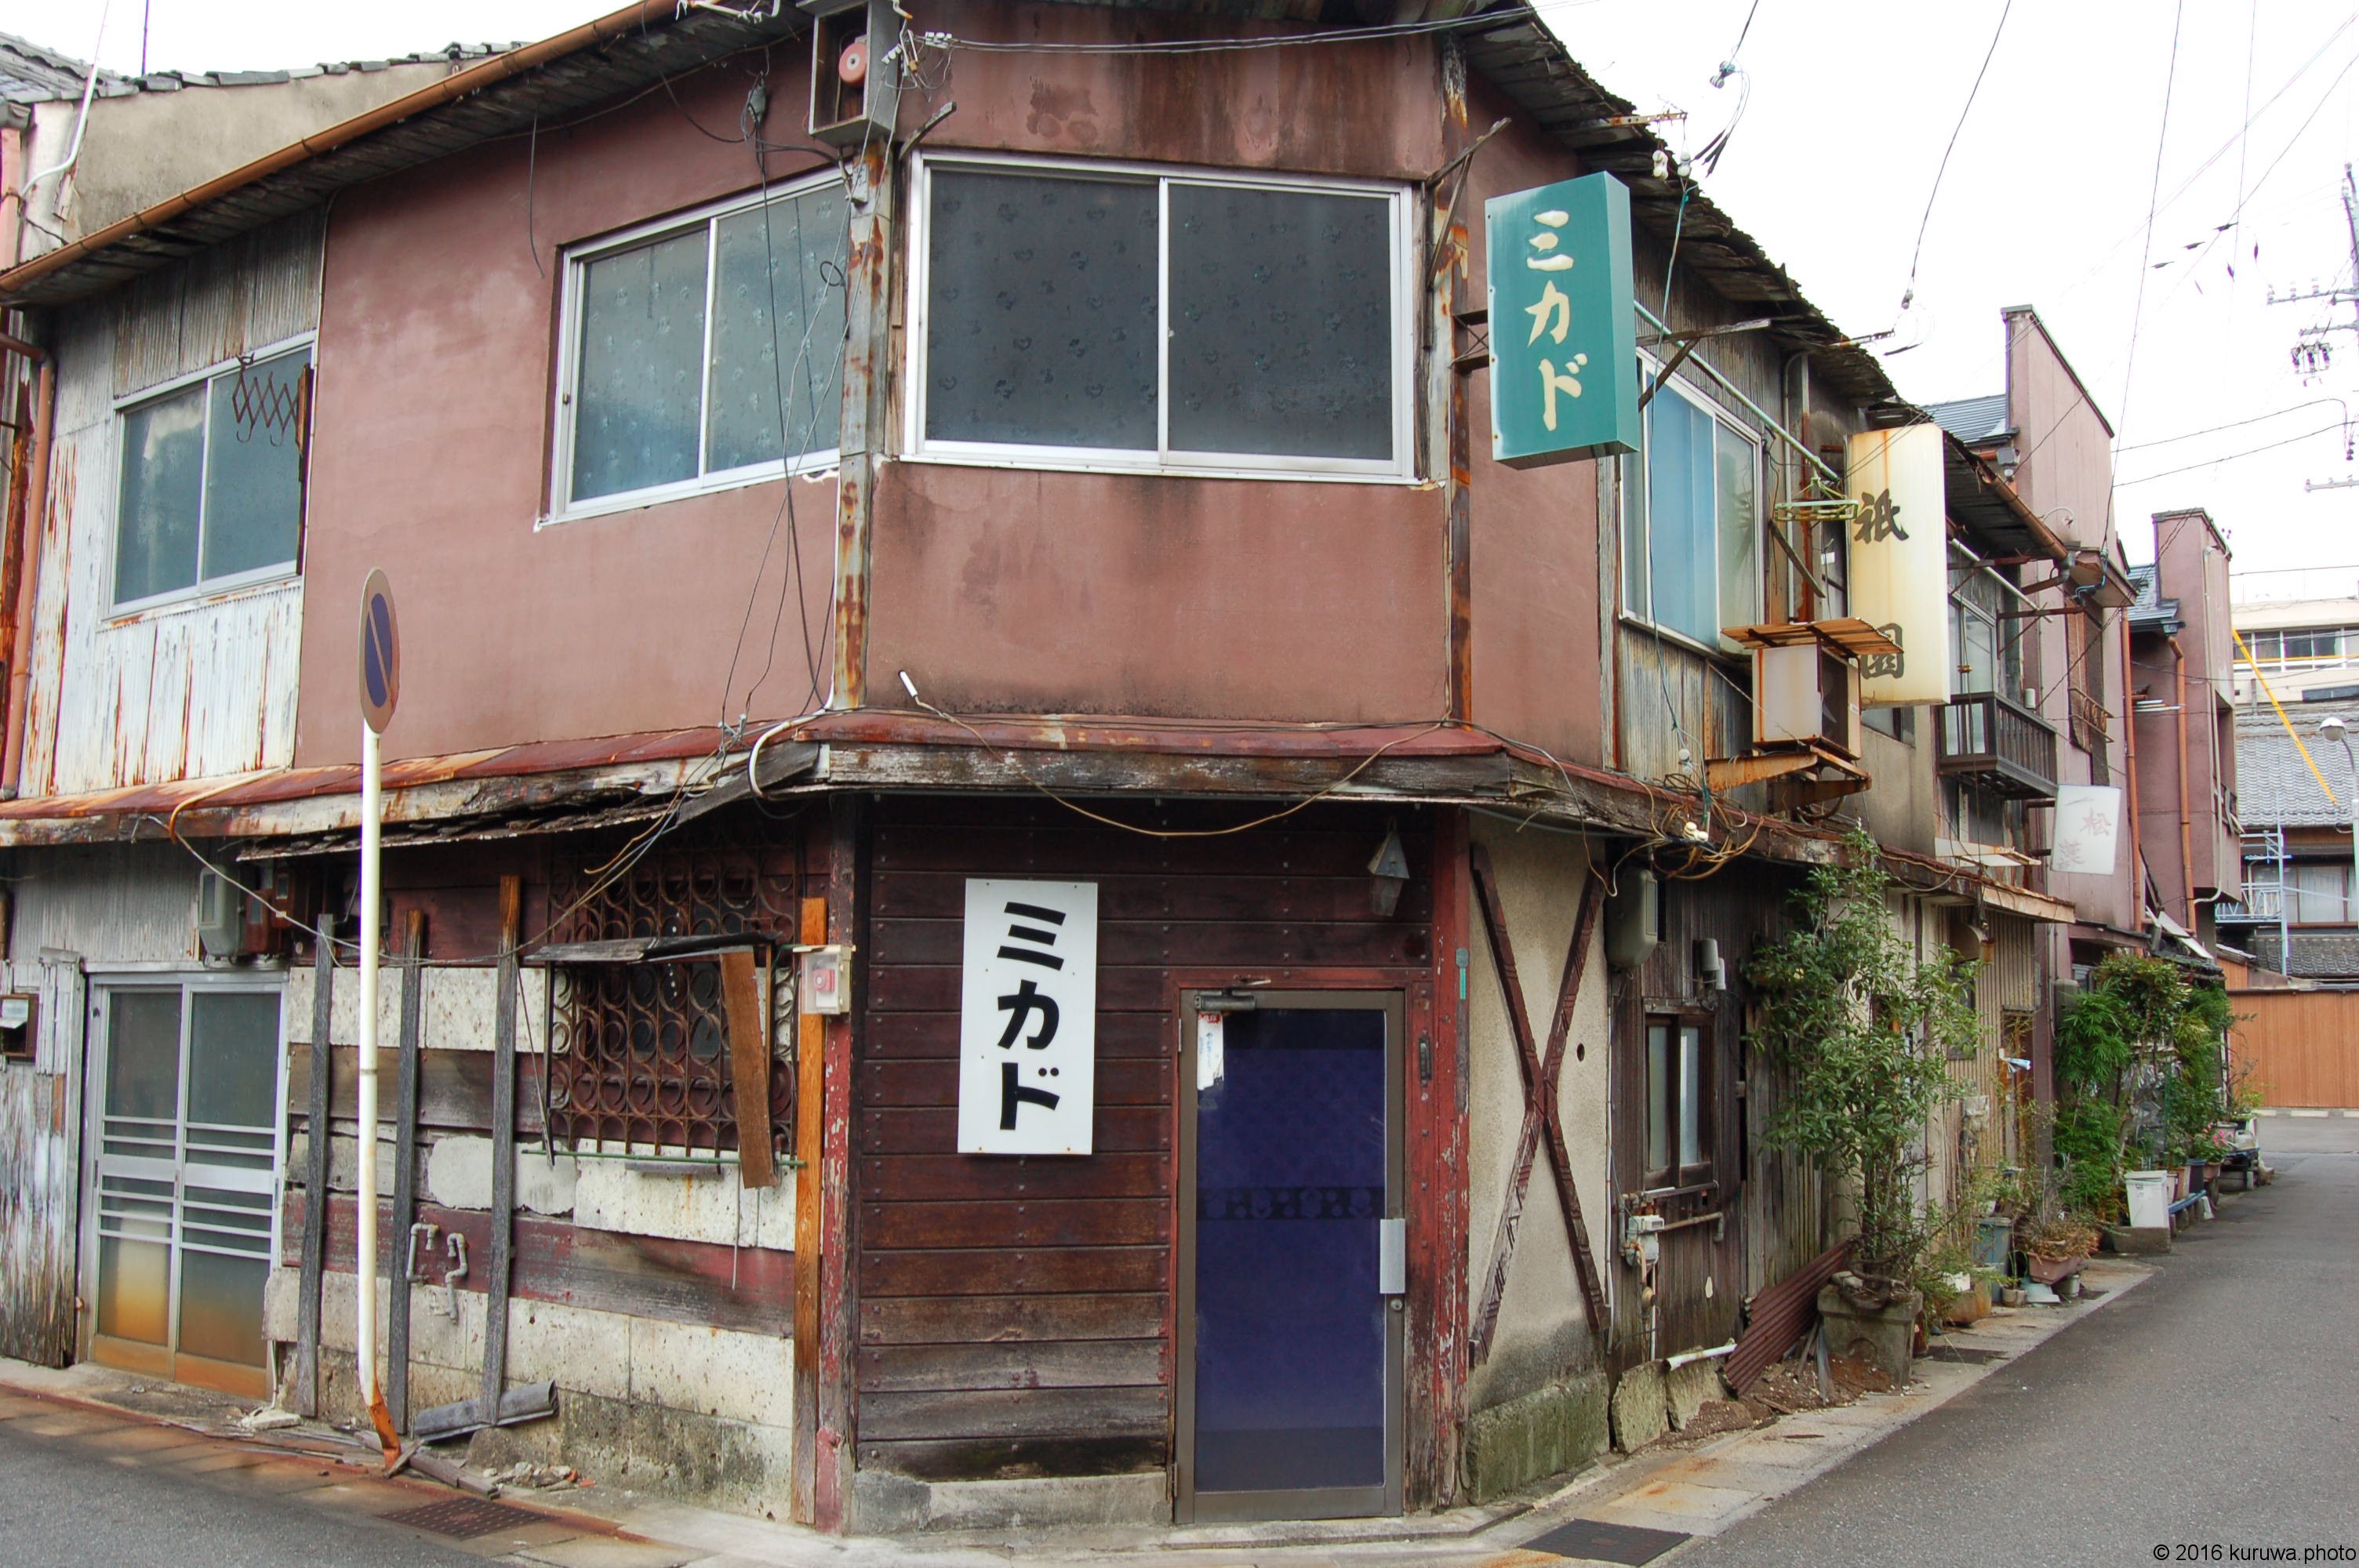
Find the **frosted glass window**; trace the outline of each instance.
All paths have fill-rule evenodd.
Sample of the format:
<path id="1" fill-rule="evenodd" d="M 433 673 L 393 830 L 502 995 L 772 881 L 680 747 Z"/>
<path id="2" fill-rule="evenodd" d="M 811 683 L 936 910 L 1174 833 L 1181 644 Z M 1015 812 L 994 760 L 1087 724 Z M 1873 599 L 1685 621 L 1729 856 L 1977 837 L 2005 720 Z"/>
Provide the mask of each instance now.
<path id="1" fill-rule="evenodd" d="M 1380 474 L 1404 471 L 1406 316 L 1398 302 L 1403 261 L 1403 197 L 1384 189 L 1211 180 L 1114 170 L 981 168 L 945 160 L 926 168 L 923 356 L 919 427 L 924 442 L 951 456 L 982 447 L 1082 452 L 1124 466 L 1234 467 Z"/>
<path id="2" fill-rule="evenodd" d="M 941 169 L 931 176 L 925 428 L 929 439 L 1152 451 L 1158 443 L 1158 192 L 1154 183 Z"/>
<path id="3" fill-rule="evenodd" d="M 1652 617 L 1659 624 L 1709 644 L 1718 638 L 1716 503 L 1713 422 L 1709 415 L 1676 395 L 1658 394 L 1647 409 L 1647 551 Z"/>
<path id="4" fill-rule="evenodd" d="M 1672 1163 L 1672 1099 L 1676 1090 L 1676 1064 L 1672 1055 L 1671 1025 L 1662 1022 L 1649 1022 L 1647 1027 L 1647 1136 L 1646 1166 L 1649 1173 L 1667 1172 Z"/>
<path id="5" fill-rule="evenodd" d="M 775 471 L 784 461 L 832 454 L 838 442 L 848 227 L 840 185 L 831 182 L 753 203 L 739 202 L 655 234 L 573 258 L 572 376 L 562 406 L 571 446 L 564 487 L 571 503 L 697 484 L 712 476 Z"/>
<path id="6" fill-rule="evenodd" d="M 293 568 L 299 554 L 310 351 L 304 348 L 225 367 L 192 385 L 126 408 L 122 415 L 122 471 L 118 497 L 114 601 L 125 605 L 205 586 L 240 582 Z"/>
<path id="7" fill-rule="evenodd" d="M 172 1120 L 179 1114 L 180 1024 L 181 994 L 176 991 L 124 991 L 115 993 L 109 1007 L 109 1033 L 104 1115 L 110 1119 L 125 1118 L 144 1120 Z"/>
<path id="8" fill-rule="evenodd" d="M 1695 1026 L 1680 1027 L 1680 1066 L 1678 1091 L 1678 1113 L 1680 1164 L 1686 1169 L 1703 1163 L 1701 1089 L 1702 1078 L 1701 1031 Z"/>
<path id="9" fill-rule="evenodd" d="M 1623 535 L 1625 610 L 1708 646 L 1733 649 L 1721 629 L 1756 623 L 1763 613 L 1760 516 L 1760 449 L 1737 429 L 1666 383 L 1648 404 L 1644 423 L 1644 452 L 1625 470 Z M 1642 363 L 1641 381 L 1651 382 L 1656 372 Z"/>
<path id="10" fill-rule="evenodd" d="M 125 412 L 123 424 L 124 463 L 118 514 L 115 601 L 128 602 L 190 587 L 196 581 L 204 464 L 206 392 L 201 385 Z"/>
<path id="11" fill-rule="evenodd" d="M 844 337 L 843 264 L 847 232 L 842 195 L 832 186 L 723 218 L 716 224 L 712 351 L 707 402 L 707 468 L 719 472 L 777 460 L 782 450 L 793 459 L 836 449 L 841 412 L 840 346 Z"/>
<path id="12" fill-rule="evenodd" d="M 197 991 L 190 995 L 189 1119 L 193 1123 L 218 1126 L 270 1127 L 277 1087 L 280 999 L 276 991 Z"/>
<path id="13" fill-rule="evenodd" d="M 1393 449 L 1392 297 L 1389 202 L 1384 198 L 1173 182 L 1170 193 L 1170 446 L 1180 450 L 1389 460 Z"/>

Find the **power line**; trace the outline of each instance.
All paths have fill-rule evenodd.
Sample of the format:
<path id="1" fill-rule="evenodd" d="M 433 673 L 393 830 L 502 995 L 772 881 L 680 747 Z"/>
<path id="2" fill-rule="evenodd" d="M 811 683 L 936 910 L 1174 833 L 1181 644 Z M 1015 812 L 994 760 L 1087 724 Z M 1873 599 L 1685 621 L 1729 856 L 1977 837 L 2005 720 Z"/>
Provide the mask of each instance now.
<path id="1" fill-rule="evenodd" d="M 2177 0 L 2174 8 L 2174 25 L 2167 70 L 2165 99 L 2162 107 L 2136 292 L 2125 368 L 2124 396 L 2121 406 L 2121 428 L 2126 431 L 2136 348 L 2139 335 L 2147 278 L 2150 268 L 2152 235 L 2159 195 L 2159 182 L 2173 97 L 2184 0 Z"/>
<path id="2" fill-rule="evenodd" d="M 2146 442 L 2116 447 L 2116 454 L 2164 446 L 2262 422 L 2311 407 L 2331 404 L 2343 407 L 2345 412 L 2345 423 L 2349 420 L 2348 405 L 2340 397 L 2328 396 L 2313 399 L 2268 413 Z"/>
<path id="3" fill-rule="evenodd" d="M 1905 312 L 1909 308 L 1930 219 L 1947 167 L 1996 49 L 2011 11 L 2012 0 L 2006 0 L 1983 61 L 1940 161 L 1920 222 L 1900 309 Z"/>
<path id="4" fill-rule="evenodd" d="M 2115 480 L 2114 490 L 2128 488 L 2161 479 L 2276 449 L 2347 428 L 2344 425 L 2338 423 L 2278 441 L 2131 480 Z"/>

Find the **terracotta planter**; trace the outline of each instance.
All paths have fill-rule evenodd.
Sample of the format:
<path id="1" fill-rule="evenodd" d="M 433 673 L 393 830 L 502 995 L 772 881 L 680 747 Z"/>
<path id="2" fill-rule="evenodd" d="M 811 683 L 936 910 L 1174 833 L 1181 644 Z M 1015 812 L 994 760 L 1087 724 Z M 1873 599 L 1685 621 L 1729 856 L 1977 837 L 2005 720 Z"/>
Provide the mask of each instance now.
<path id="1" fill-rule="evenodd" d="M 2052 1286 L 2082 1271 L 2086 1261 L 2085 1256 L 2056 1260 L 2043 1259 L 2036 1255 L 2026 1255 L 2028 1276 L 2036 1281 Z"/>

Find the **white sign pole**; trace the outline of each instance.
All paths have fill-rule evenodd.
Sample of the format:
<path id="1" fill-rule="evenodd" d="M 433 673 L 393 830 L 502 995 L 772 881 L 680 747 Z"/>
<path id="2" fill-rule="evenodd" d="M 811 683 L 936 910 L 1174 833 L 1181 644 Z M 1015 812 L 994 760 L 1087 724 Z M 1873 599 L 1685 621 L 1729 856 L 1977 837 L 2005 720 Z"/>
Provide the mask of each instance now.
<path id="1" fill-rule="evenodd" d="M 376 1284 L 378 1250 L 376 1194 L 378 1009 L 381 879 L 381 743 L 375 729 L 363 726 L 361 849 L 359 895 L 358 1095 L 356 1352 L 358 1386 L 373 1414 L 382 1404 L 376 1357 Z M 326 1064 L 332 1053 L 315 1046 L 315 1071 Z"/>
<path id="2" fill-rule="evenodd" d="M 359 876 L 358 1121 L 355 1352 L 358 1386 L 390 1468 L 397 1460 L 400 1444 L 380 1389 L 376 1351 L 377 1213 L 376 1208 L 378 1000 L 381 935 L 381 732 L 395 712 L 399 692 L 399 644 L 391 591 L 382 570 L 371 571 L 363 587 L 358 691 L 363 713 L 361 859 Z M 314 1071 L 326 1071 L 332 1055 L 328 1042 L 314 1042 Z M 397 1153 L 403 1160 L 414 1158 L 414 1151 L 404 1145 Z M 313 1137 L 327 1136 L 328 1129 L 315 1128 Z"/>

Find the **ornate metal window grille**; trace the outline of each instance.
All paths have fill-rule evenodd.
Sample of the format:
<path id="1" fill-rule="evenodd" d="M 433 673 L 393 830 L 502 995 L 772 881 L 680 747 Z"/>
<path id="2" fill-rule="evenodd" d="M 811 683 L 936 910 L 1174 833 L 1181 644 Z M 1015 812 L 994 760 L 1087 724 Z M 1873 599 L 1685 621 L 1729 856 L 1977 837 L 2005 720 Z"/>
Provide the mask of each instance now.
<path id="1" fill-rule="evenodd" d="M 739 1147 L 729 1036 L 718 957 L 660 961 L 557 964 L 552 972 L 548 1124 L 551 1139 L 660 1150 L 721 1152 Z M 786 946 L 794 938 L 799 884 L 792 849 L 739 846 L 670 847 L 654 852 L 603 889 L 597 860 L 560 867 L 552 877 L 552 907 L 569 912 L 551 933 L 551 945 L 639 938 L 747 935 L 761 939 L 756 954 L 772 1057 L 768 1097 L 774 1149 L 790 1155 L 795 1119 L 794 1009 Z"/>

